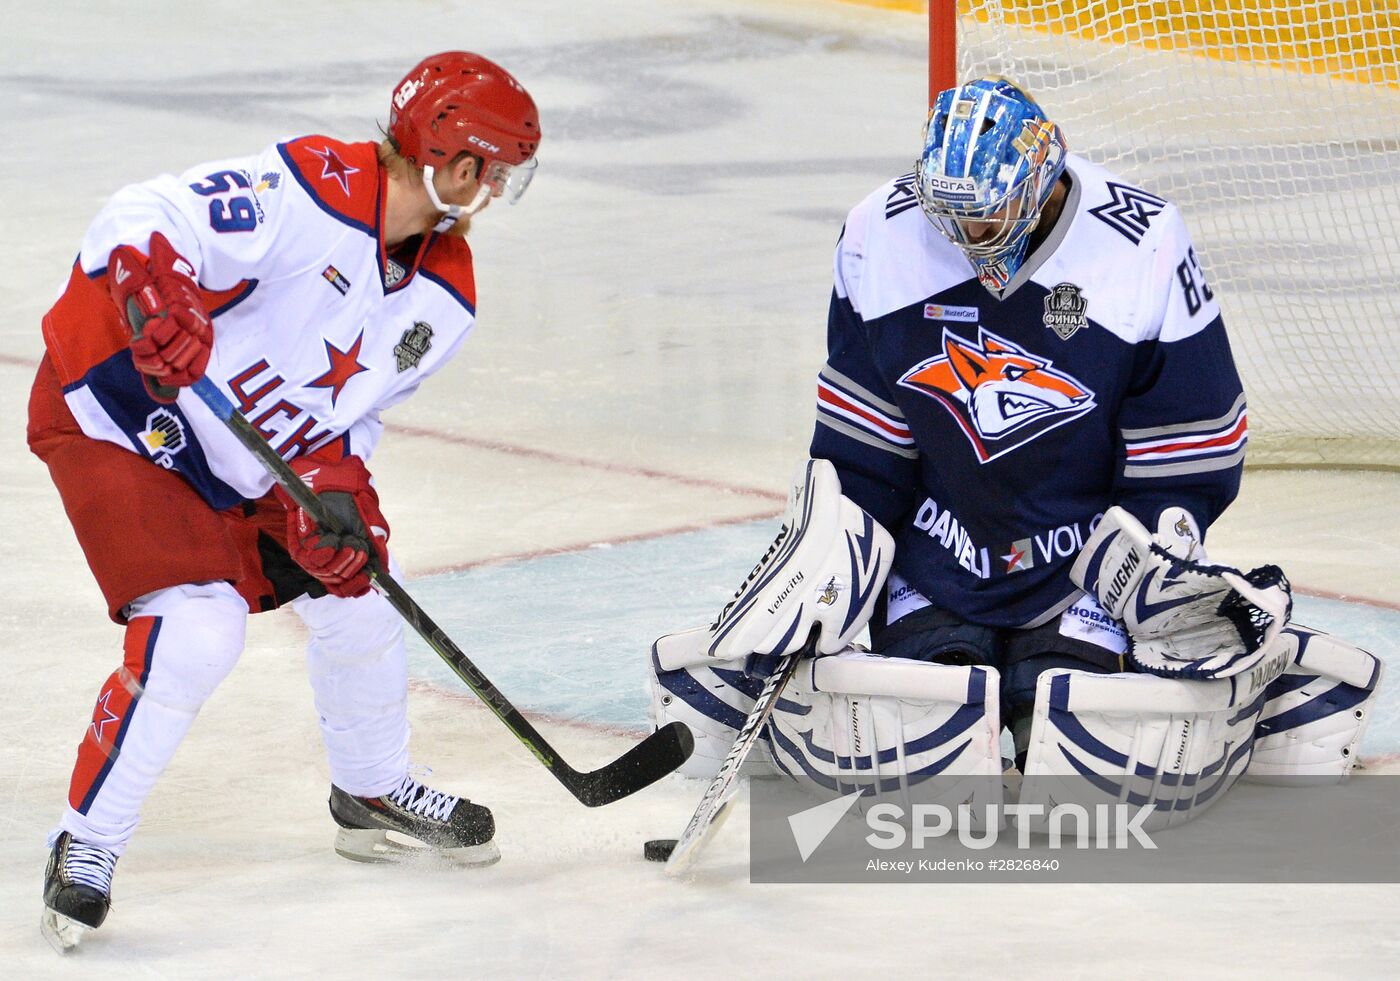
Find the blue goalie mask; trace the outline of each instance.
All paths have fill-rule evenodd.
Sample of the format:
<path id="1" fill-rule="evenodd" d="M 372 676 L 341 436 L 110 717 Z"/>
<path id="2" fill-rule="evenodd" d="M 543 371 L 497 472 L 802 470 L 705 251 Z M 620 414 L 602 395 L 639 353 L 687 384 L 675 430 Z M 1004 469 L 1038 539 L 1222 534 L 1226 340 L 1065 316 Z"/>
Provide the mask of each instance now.
<path id="1" fill-rule="evenodd" d="M 939 93 L 925 124 L 923 152 L 917 164 L 915 190 L 922 209 L 937 229 L 965 252 L 983 285 L 993 289 L 1004 289 L 1024 261 L 1029 239 L 1065 165 L 1066 145 L 1060 128 L 1048 120 L 1040 106 L 1013 83 L 1001 78 L 981 78 Z"/>

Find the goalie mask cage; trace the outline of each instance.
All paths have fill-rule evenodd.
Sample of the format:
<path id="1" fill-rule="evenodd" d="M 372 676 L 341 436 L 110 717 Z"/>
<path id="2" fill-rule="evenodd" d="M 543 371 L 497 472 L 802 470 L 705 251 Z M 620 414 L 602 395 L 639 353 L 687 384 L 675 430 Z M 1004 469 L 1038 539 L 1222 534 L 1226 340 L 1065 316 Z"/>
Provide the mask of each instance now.
<path id="1" fill-rule="evenodd" d="M 1025 87 L 1063 128 L 1070 148 L 1180 206 L 1220 303 L 1249 400 L 1250 465 L 1400 468 L 1400 51 L 1400 2 L 1382 0 L 929 0 L 930 94 L 972 77 L 1003 74 Z"/>

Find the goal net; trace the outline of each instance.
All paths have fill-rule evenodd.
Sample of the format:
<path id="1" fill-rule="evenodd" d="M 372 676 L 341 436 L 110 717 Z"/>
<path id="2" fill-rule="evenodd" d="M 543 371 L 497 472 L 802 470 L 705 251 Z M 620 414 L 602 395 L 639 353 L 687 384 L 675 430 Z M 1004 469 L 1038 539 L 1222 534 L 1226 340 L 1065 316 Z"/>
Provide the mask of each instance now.
<path id="1" fill-rule="evenodd" d="M 959 0 L 930 0 L 931 87 L 984 74 L 1003 74 L 1025 87 L 1063 128 L 1071 149 L 1174 201 L 1182 210 L 1222 308 L 1247 391 L 1251 433 L 1250 464 L 1400 467 L 1400 50 L 1400 10 L 1389 0 Z"/>

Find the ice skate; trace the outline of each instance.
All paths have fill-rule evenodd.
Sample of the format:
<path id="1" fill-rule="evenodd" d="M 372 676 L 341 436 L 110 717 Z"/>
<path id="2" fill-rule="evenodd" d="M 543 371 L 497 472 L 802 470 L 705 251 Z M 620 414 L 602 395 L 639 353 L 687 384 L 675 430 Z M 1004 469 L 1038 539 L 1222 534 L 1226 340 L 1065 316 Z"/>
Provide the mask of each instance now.
<path id="1" fill-rule="evenodd" d="M 110 907 L 111 876 L 118 856 L 108 849 L 76 840 L 67 832 L 61 832 L 54 842 L 45 873 L 44 898 L 45 908 L 41 921 L 41 930 L 47 941 L 61 954 L 77 946 L 86 931 L 99 927 L 103 923 Z"/>
<path id="2" fill-rule="evenodd" d="M 364 862 L 394 862 L 425 854 L 439 854 L 465 866 L 484 866 L 496 863 L 501 856 L 493 840 L 495 820 L 487 807 L 429 788 L 407 774 L 395 791 L 376 798 L 355 797 L 332 785 L 329 803 L 331 814 L 340 828 L 335 841 L 336 852 L 350 860 Z"/>

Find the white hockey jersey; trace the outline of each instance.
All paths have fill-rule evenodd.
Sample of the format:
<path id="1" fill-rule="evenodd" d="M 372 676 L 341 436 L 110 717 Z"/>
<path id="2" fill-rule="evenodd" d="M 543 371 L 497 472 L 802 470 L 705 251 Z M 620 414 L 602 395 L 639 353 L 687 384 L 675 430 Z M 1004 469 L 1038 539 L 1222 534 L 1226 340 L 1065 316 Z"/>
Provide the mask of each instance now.
<path id="1" fill-rule="evenodd" d="M 120 243 L 148 251 L 151 234 L 159 230 L 191 262 L 213 320 L 215 337 L 207 375 L 287 460 L 338 442 L 343 453 L 369 458 L 382 431 L 380 412 L 406 398 L 454 353 L 474 324 L 475 292 L 470 249 L 462 238 L 425 234 L 412 258 L 387 255 L 382 232 L 387 180 L 373 143 L 347 144 L 316 135 L 273 145 L 256 157 L 218 161 L 120 190 L 89 227 L 65 293 L 44 319 L 44 336 L 72 413 L 86 435 L 125 447 L 181 474 L 215 510 L 227 508 L 270 491 L 272 479 L 193 393 L 184 389 L 173 406 L 151 400 L 130 360 L 127 336 L 104 282 L 109 254 Z"/>

